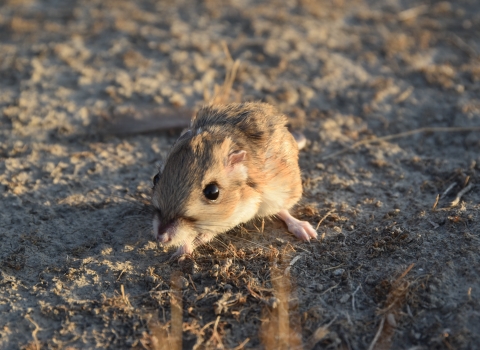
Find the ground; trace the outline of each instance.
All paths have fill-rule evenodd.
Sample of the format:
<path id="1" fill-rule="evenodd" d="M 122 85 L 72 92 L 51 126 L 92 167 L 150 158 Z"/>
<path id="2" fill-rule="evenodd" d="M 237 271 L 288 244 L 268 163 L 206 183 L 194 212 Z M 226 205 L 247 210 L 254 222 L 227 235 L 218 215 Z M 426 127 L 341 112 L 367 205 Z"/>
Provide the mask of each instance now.
<path id="1" fill-rule="evenodd" d="M 5 0 L 0 7 L 0 349 L 79 348 L 298 349 L 473 349 L 480 345 L 480 217 L 480 2 L 473 0 L 449 2 L 404 0 L 374 1 L 209 1 Z M 240 61 L 232 87 L 231 100 L 271 102 L 290 117 L 292 128 L 302 128 L 309 142 L 299 156 L 305 194 L 293 214 L 318 228 L 319 239 L 308 243 L 298 242 L 277 219 L 251 222 L 224 235 L 182 262 L 168 260 L 172 253 L 153 242 L 149 204 L 152 177 L 191 113 L 212 95 L 215 85 L 221 85 L 234 60 Z M 160 121 L 160 126 L 136 129 L 129 119 L 138 114 Z"/>

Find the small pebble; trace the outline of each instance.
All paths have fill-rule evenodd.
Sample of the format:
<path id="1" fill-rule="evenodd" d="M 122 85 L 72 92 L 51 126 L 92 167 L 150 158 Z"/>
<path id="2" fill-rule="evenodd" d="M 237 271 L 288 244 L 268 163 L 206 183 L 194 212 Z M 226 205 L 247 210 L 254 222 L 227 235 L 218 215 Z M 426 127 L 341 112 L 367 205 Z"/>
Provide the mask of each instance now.
<path id="1" fill-rule="evenodd" d="M 387 316 L 387 321 L 390 326 L 395 328 L 396 326 L 397 328 L 397 325 L 394 314 L 390 313 Z"/>
<path id="2" fill-rule="evenodd" d="M 346 294 L 342 296 L 340 300 L 340 303 L 346 303 L 350 298 L 350 294 Z"/>

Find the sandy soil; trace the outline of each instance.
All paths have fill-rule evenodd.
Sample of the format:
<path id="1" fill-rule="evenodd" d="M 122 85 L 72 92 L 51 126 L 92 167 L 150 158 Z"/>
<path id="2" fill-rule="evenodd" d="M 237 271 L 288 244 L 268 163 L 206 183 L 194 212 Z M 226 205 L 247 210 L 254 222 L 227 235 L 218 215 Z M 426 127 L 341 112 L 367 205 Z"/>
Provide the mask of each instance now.
<path id="1" fill-rule="evenodd" d="M 215 1 L 5 0 L 0 8 L 0 349 L 79 348 L 156 348 L 181 346 L 186 349 L 243 348 L 368 349 L 473 349 L 480 345 L 480 151 L 480 2 L 473 0 L 450 2 L 401 0 L 381 1 L 243 1 L 228 5 Z M 222 82 L 231 61 L 225 54 L 224 42 L 233 58 L 242 61 L 233 86 L 237 99 L 270 101 L 290 116 L 294 125 L 304 127 L 309 143 L 300 156 L 305 195 L 295 214 L 318 227 L 321 239 L 310 244 L 297 242 L 277 220 L 250 223 L 222 236 L 220 241 L 201 248 L 186 262 L 169 262 L 170 253 L 151 240 L 148 207 L 152 176 L 180 130 L 121 136 L 109 134 L 104 124 L 122 113 L 149 111 L 159 107 L 174 111 L 193 110 L 204 100 L 204 93 Z M 432 127 L 461 127 L 463 131 L 421 132 L 383 140 L 373 138 Z M 455 206 L 451 203 L 464 188 L 465 192 Z M 372 140 L 349 149 L 357 141 Z"/>

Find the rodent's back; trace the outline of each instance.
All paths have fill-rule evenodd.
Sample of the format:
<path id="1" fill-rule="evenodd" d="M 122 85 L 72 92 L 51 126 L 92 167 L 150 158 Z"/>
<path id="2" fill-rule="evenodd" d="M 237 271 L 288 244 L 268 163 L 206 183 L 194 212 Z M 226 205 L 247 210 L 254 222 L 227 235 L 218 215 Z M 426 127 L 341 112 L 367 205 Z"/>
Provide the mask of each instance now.
<path id="1" fill-rule="evenodd" d="M 248 103 L 236 103 L 223 106 L 212 105 L 201 108 L 192 122 L 192 129 L 194 132 L 208 128 L 220 133 L 224 132 L 227 135 L 231 135 L 236 142 L 252 144 L 256 148 L 263 148 L 278 134 L 283 134 L 286 130 L 285 126 L 287 122 L 287 118 L 276 110 L 272 105 L 261 103 L 246 102 Z"/>

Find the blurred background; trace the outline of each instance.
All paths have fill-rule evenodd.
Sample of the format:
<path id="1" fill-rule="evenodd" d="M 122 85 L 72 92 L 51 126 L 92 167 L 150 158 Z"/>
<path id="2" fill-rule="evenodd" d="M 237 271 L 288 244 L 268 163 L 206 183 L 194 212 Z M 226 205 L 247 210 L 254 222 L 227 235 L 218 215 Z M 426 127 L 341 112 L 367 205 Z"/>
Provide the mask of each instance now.
<path id="1" fill-rule="evenodd" d="M 0 82 L 2 91 L 0 103 L 4 122 L 12 123 L 13 129 L 25 133 L 32 122 L 43 131 L 56 128 L 65 134 L 89 124 L 95 119 L 126 107 L 168 106 L 193 108 L 207 99 L 215 84 L 221 85 L 232 59 L 242 61 L 234 80 L 235 99 L 265 101 L 278 105 L 284 112 L 300 115 L 309 110 L 353 114 L 368 120 L 369 124 L 402 124 L 404 114 L 416 114 L 411 128 L 438 122 L 453 124 L 457 118 L 471 117 L 479 111 L 478 100 L 469 98 L 477 94 L 480 75 L 478 63 L 480 20 L 478 1 L 468 0 L 452 2 L 438 1 L 317 1 L 310 0 L 257 2 L 253 1 L 103 1 L 5 0 L 0 6 Z M 407 101 L 415 102 L 416 108 L 404 108 Z M 441 104 L 454 99 L 448 107 Z"/>

